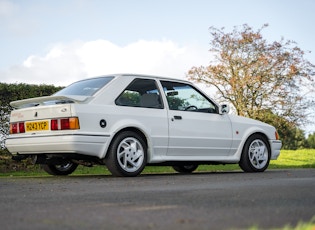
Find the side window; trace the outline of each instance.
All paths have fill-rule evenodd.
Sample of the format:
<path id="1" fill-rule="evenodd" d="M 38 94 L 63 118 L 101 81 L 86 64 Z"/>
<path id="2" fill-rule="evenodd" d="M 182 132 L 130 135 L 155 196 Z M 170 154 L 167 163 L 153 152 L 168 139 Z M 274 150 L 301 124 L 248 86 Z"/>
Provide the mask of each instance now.
<path id="1" fill-rule="evenodd" d="M 158 89 L 157 88 L 155 80 L 147 79 L 135 79 L 135 80 L 131 82 L 129 86 L 125 89 L 115 101 L 116 105 L 123 106 L 140 107 L 151 108 L 155 108 L 162 109 L 163 107 L 161 97 Z"/>
<path id="2" fill-rule="evenodd" d="M 213 103 L 202 94 L 190 85 L 182 83 L 177 82 L 161 81 L 163 88 L 165 94 L 168 102 L 169 108 L 172 110 L 190 111 L 199 112 L 213 113 L 217 113 L 218 110 L 215 104 Z"/>

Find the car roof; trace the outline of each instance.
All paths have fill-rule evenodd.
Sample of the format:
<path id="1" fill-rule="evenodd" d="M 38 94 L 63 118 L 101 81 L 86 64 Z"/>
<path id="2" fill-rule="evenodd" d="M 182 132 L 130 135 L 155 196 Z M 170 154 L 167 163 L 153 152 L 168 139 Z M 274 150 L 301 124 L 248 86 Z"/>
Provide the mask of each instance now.
<path id="1" fill-rule="evenodd" d="M 174 78 L 162 76 L 148 75 L 144 74 L 126 73 L 120 73 L 118 74 L 114 74 L 102 75 L 100 76 L 83 79 L 80 81 L 91 79 L 105 77 L 132 77 L 143 78 L 150 79 L 167 80 L 176 81 L 186 83 L 192 83 L 188 81 L 187 80 L 178 78 Z"/>

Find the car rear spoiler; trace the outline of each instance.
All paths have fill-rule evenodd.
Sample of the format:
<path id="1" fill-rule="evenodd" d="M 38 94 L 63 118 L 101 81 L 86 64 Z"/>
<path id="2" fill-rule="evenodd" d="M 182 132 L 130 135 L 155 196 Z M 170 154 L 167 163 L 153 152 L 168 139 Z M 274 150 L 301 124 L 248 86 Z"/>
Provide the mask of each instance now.
<path id="1" fill-rule="evenodd" d="M 10 104 L 13 108 L 17 108 L 30 107 L 34 106 L 43 105 L 48 102 L 55 101 L 60 101 L 60 103 L 64 102 L 64 103 L 68 102 L 77 103 L 82 103 L 88 100 L 92 96 L 80 96 L 76 95 L 62 96 L 57 96 L 51 95 L 53 96 L 38 97 L 20 100 L 16 101 L 12 101 Z"/>

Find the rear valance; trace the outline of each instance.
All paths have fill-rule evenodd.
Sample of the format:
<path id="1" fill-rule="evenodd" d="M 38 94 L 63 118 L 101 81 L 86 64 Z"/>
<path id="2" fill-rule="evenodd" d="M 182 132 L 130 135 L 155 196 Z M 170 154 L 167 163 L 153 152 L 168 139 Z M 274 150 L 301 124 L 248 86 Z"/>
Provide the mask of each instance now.
<path id="1" fill-rule="evenodd" d="M 89 99 L 93 97 L 89 96 L 81 96 L 73 95 L 70 95 L 66 96 L 52 96 L 38 97 L 21 100 L 11 102 L 10 105 L 15 108 L 19 108 L 35 106 L 47 104 L 47 102 L 57 101 L 61 102 L 59 103 L 66 102 L 81 103 L 85 102 Z"/>

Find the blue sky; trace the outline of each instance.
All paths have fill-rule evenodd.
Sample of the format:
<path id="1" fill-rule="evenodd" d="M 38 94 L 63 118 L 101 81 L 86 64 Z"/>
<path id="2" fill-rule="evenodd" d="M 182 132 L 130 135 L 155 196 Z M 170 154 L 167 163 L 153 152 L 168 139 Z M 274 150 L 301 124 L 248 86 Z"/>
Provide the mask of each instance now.
<path id="1" fill-rule="evenodd" d="M 230 32 L 234 26 L 246 23 L 256 29 L 266 23 L 270 26 L 263 30 L 264 37 L 271 42 L 283 38 L 296 41 L 298 46 L 304 50 L 312 51 L 306 58 L 315 64 L 315 0 L 156 0 L 4 0 L 0 0 L 0 82 L 14 83 L 19 82 L 42 84 L 67 85 L 74 81 L 88 77 L 116 72 L 129 72 L 159 75 L 182 78 L 192 66 L 208 65 L 211 57 L 209 50 L 210 36 L 208 28 L 212 26 L 219 28 L 224 27 Z"/>
<path id="2" fill-rule="evenodd" d="M 315 30 L 315 1 L 309 0 L 265 0 L 261 1 L 247 0 L 224 0 L 220 1 L 204 0 L 81 0 L 56 0 L 52 1 L 38 0 L 0 0 L 0 50 L 2 54 L 0 61 L 0 71 L 5 72 L 10 72 L 10 68 L 22 65 L 25 60 L 31 56 L 44 57 L 56 46 L 73 46 L 76 41 L 82 44 L 98 40 L 106 40 L 122 48 L 141 40 L 148 41 L 172 41 L 177 48 L 193 47 L 200 52 L 203 59 L 209 47 L 210 38 L 208 29 L 211 25 L 218 28 L 225 27 L 227 31 L 232 29 L 236 25 L 248 24 L 254 28 L 259 28 L 266 22 L 270 26 L 264 30 L 263 34 L 270 41 L 278 40 L 282 37 L 296 41 L 302 49 L 314 52 Z M 0 78 L 1 81 L 14 81 L 14 76 L 6 73 L 6 78 Z M 315 62 L 315 56 L 313 52 L 307 59 Z M 31 77 L 23 79 L 17 78 L 17 81 L 23 80 L 32 82 Z M 183 76 L 188 69 L 182 69 Z"/>

